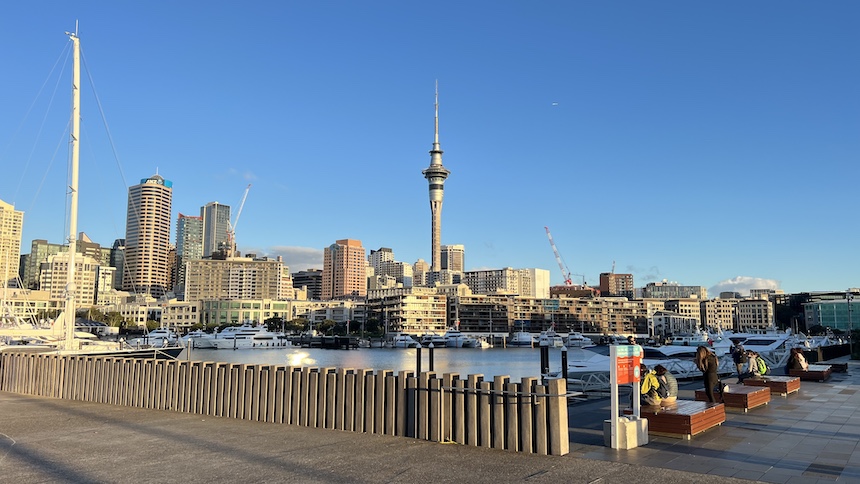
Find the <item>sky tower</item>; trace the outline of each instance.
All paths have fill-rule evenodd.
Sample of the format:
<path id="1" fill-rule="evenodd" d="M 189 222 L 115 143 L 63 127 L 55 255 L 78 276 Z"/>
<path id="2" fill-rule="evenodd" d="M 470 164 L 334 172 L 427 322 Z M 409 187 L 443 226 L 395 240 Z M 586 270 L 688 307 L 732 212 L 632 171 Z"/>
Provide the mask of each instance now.
<path id="1" fill-rule="evenodd" d="M 450 173 L 442 164 L 442 156 L 443 152 L 440 147 L 439 138 L 438 105 L 438 83 L 437 81 L 435 96 L 435 125 L 434 142 L 430 151 L 431 159 L 430 166 L 422 172 L 429 185 L 429 197 L 432 221 L 431 236 L 432 257 L 430 271 L 435 272 L 441 271 L 441 213 L 444 191 L 444 183 Z"/>

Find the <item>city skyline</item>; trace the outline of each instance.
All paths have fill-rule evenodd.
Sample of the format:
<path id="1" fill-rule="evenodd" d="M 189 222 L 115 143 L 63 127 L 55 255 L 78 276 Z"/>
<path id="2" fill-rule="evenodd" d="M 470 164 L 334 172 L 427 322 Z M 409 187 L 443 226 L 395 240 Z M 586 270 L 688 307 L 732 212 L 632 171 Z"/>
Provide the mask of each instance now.
<path id="1" fill-rule="evenodd" d="M 97 2 L 88 6 L 10 6 L 11 25 L 0 36 L 10 46 L 6 67 L 11 74 L 1 81 L 0 159 L 7 172 L 0 184 L 0 198 L 24 212 L 24 248 L 34 239 L 62 242 L 65 174 L 62 131 L 67 121 L 68 82 L 44 80 L 68 41 L 64 34 L 80 18 L 85 71 L 80 230 L 105 247 L 124 235 L 125 192 L 139 179 L 159 172 L 174 182 L 172 222 L 214 200 L 237 208 L 245 185 L 254 182 L 236 238 L 241 252 L 284 257 L 292 272 L 322 265 L 322 252 L 334 239 L 358 239 L 368 250 L 389 246 L 404 263 L 433 259 L 427 236 L 426 180 L 419 178 L 432 134 L 430 96 L 438 78 L 446 167 L 456 175 L 446 182 L 442 245 L 464 245 L 468 270 L 531 267 L 550 270 L 553 285 L 563 282 L 542 227 L 549 226 L 569 269 L 596 287 L 600 272 L 633 273 L 637 287 L 665 279 L 709 288 L 763 288 L 776 282 L 786 292 L 843 290 L 855 286 L 859 264 L 852 256 L 857 229 L 851 217 L 853 161 L 860 150 L 860 98 L 855 87 L 859 68 L 846 60 L 860 37 L 849 21 L 860 9 L 847 1 L 814 6 L 796 2 L 729 7 L 670 2 L 653 8 L 626 1 L 614 6 L 553 2 L 529 7 L 513 2 L 438 5 L 439 24 L 427 23 L 424 9 L 411 5 L 315 7 L 212 4 L 204 13 L 192 6 L 132 6 Z M 62 115 L 45 118 L 42 141 L 33 146 L 46 107 L 33 103 L 41 85 Z M 116 163 L 100 130 L 101 104 L 119 159 Z M 93 78 L 100 102 L 95 101 L 88 79 Z"/>

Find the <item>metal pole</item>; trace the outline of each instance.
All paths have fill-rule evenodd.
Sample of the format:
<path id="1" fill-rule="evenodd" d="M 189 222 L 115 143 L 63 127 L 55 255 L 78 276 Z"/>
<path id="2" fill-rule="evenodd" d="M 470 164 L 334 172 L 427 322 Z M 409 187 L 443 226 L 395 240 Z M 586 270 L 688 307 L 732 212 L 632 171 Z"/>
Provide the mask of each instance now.
<path id="1" fill-rule="evenodd" d="M 561 357 L 562 373 L 562 377 L 567 381 L 568 377 L 567 346 L 561 348 Z"/>
<path id="2" fill-rule="evenodd" d="M 422 371 L 422 359 L 421 352 L 422 348 L 420 345 L 416 347 L 416 375 L 420 375 Z"/>
<path id="3" fill-rule="evenodd" d="M 429 371 L 434 371 L 434 345 L 432 342 L 428 345 L 429 353 L 428 351 L 429 361 Z"/>
<path id="4" fill-rule="evenodd" d="M 849 359 L 853 359 L 853 326 L 851 316 L 851 305 L 853 298 L 853 293 L 849 292 L 847 295 L 847 308 L 848 314 L 849 336 Z"/>

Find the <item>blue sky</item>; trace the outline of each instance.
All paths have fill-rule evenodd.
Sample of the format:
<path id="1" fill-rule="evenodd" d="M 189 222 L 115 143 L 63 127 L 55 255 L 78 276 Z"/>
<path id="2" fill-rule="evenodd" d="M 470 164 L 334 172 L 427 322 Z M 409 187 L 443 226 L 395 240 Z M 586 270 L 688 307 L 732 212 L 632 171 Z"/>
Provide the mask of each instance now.
<path id="1" fill-rule="evenodd" d="M 443 211 L 442 243 L 466 245 L 466 268 L 535 267 L 551 270 L 553 284 L 563 281 L 543 227 L 548 226 L 570 271 L 597 285 L 599 272 L 633 273 L 637 287 L 661 279 L 712 289 L 779 287 L 787 292 L 839 290 L 858 286 L 856 203 L 860 125 L 859 3 L 847 1 L 669 2 L 480 1 L 460 2 L 96 2 L 18 2 L 4 7 L 0 132 L 0 198 L 25 211 L 24 253 L 33 238 L 62 242 L 70 63 L 59 72 L 68 41 L 64 34 L 79 19 L 84 59 L 80 230 L 105 246 L 124 236 L 127 187 L 157 172 L 174 183 L 173 213 L 197 215 L 201 206 L 214 200 L 237 207 L 247 184 L 253 184 L 236 230 L 241 251 L 284 256 L 292 270 L 321 266 L 322 248 L 341 238 L 360 239 L 367 250 L 390 247 L 400 261 L 430 260 L 430 212 L 425 178 L 433 135 L 434 82 L 439 79 L 440 140 L 448 170 Z"/>

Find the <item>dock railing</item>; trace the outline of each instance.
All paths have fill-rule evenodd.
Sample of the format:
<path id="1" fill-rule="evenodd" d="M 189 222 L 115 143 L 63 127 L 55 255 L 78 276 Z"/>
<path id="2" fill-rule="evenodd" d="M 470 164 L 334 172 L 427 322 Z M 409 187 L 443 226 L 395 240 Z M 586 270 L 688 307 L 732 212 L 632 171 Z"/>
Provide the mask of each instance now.
<path id="1" fill-rule="evenodd" d="M 566 381 L 552 378 L 543 382 L 532 376 L 513 383 L 509 376 L 496 376 L 489 382 L 481 375 L 437 374 L 433 372 L 421 372 L 340 368 L 320 368 L 91 356 L 69 356 L 32 353 L 0 352 L 0 391 L 98 403 L 319 428 L 416 438 L 425 440 L 549 455 L 566 455 L 569 451 Z"/>

